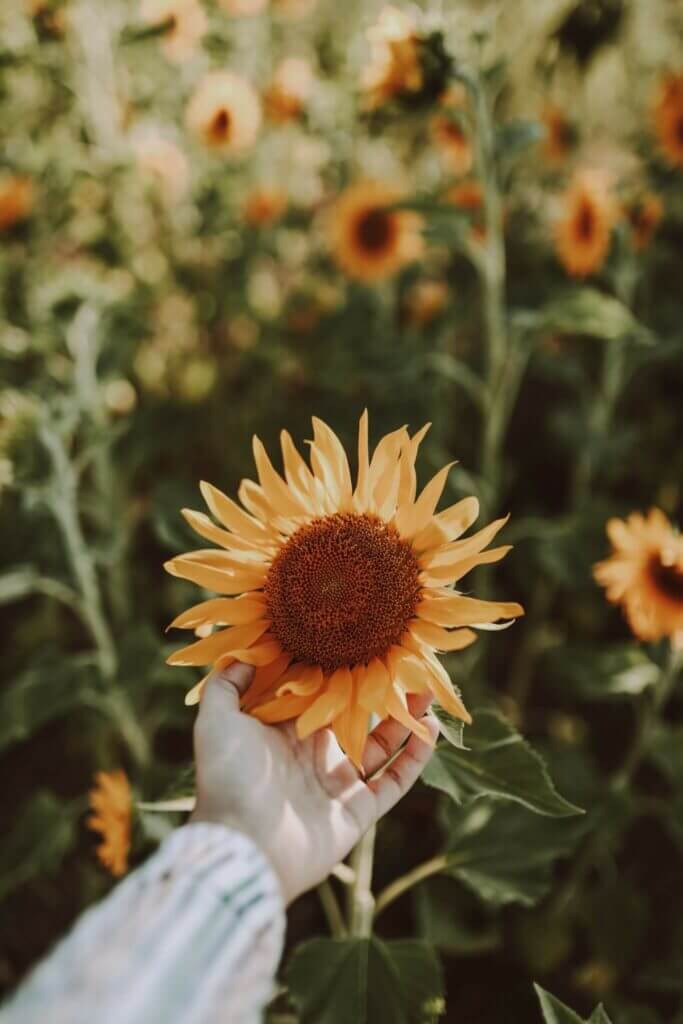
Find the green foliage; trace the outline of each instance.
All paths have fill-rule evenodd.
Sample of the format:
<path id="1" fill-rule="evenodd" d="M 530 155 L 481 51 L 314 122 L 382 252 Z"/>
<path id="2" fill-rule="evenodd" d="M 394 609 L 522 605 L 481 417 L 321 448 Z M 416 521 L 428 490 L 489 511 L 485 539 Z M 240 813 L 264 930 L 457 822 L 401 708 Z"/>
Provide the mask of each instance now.
<path id="1" fill-rule="evenodd" d="M 584 1020 L 556 998 L 536 985 L 535 987 L 543 1013 L 544 1024 L 611 1024 L 610 1019 L 601 1004 L 596 1008 L 588 1019 Z"/>
<path id="2" fill-rule="evenodd" d="M 443 982 L 438 961 L 429 946 L 419 941 L 403 940 L 386 943 L 376 938 L 364 939 L 347 940 L 315 939 L 298 948 L 287 968 L 286 979 L 291 997 L 300 1014 L 300 1024 L 404 1024 L 434 1024 L 443 1012 Z"/>
<path id="3" fill-rule="evenodd" d="M 65 855 L 73 843 L 75 828 L 75 807 L 54 797 L 49 791 L 40 790 L 34 793 L 14 822 L 11 832 L 5 839 L 0 860 L 0 898 L 3 898 L 15 888 L 25 884 L 38 877 L 48 876 L 57 872 Z"/>

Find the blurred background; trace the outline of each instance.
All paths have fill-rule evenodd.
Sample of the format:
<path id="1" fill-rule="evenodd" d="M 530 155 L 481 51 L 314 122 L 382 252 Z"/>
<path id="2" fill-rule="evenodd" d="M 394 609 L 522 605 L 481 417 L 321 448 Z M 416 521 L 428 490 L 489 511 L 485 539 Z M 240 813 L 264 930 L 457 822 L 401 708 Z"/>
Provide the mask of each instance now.
<path id="1" fill-rule="evenodd" d="M 485 1023 L 540 1020 L 531 982 L 536 980 L 586 1015 L 602 999 L 618 1024 L 683 1022 L 683 937 L 678 910 L 683 847 L 683 702 L 674 694 L 657 724 L 656 743 L 630 767 L 627 785 L 612 786 L 637 735 L 648 691 L 666 658 L 666 643 L 642 645 L 593 580 L 592 565 L 607 554 L 606 520 L 655 505 L 680 524 L 682 499 L 683 10 L 677 0 L 500 0 L 386 5 L 353 0 L 3 0 L 0 12 L 0 546 L 3 635 L 0 743 L 4 822 L 0 872 L 0 986 L 9 992 L 82 910 L 113 885 L 87 826 L 88 796 L 96 771 L 124 771 L 136 800 L 157 800 L 187 790 L 193 714 L 182 702 L 197 673 L 165 666 L 167 622 L 196 598 L 193 587 L 162 572 L 167 557 L 196 545 L 178 510 L 202 507 L 197 482 L 207 479 L 231 494 L 252 471 L 251 436 L 255 431 L 274 452 L 282 427 L 303 442 L 313 414 L 325 418 L 353 451 L 358 418 L 367 406 L 373 439 L 403 424 L 433 423 L 422 455 L 422 480 L 454 458 L 448 502 L 476 493 L 486 517 L 512 512 L 504 537 L 516 550 L 475 584 L 477 592 L 523 602 L 528 615 L 511 630 L 452 657 L 449 666 L 469 705 L 494 704 L 544 754 L 560 793 L 588 810 L 585 818 L 558 822 L 496 804 L 492 840 L 479 836 L 475 871 L 434 879 L 392 905 L 377 923 L 380 936 L 423 936 L 441 951 L 447 997 L 446 1020 Z M 462 823 L 432 790 L 419 786 L 380 829 L 375 874 L 379 888 L 434 853 Z M 129 861 L 134 867 L 180 818 L 135 812 Z M 288 948 L 326 928 L 314 893 L 291 909 Z"/>

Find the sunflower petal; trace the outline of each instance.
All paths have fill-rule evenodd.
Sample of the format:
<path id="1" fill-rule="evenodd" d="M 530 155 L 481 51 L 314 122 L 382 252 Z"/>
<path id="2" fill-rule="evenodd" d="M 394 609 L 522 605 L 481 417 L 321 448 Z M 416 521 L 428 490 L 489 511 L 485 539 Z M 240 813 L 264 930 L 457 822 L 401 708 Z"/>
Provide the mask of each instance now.
<path id="1" fill-rule="evenodd" d="M 391 678 L 384 662 L 378 658 L 373 658 L 365 668 L 359 683 L 358 697 L 359 701 L 367 710 L 383 717 L 385 716 L 384 699 L 387 691 L 391 684 Z"/>
<path id="2" fill-rule="evenodd" d="M 207 482 L 201 481 L 199 486 L 203 497 L 213 515 L 230 530 L 240 536 L 259 542 L 272 532 L 242 509 L 222 492 Z"/>
<path id="3" fill-rule="evenodd" d="M 369 499 L 369 458 L 368 435 L 368 413 L 366 408 L 360 418 L 358 440 L 358 472 L 356 488 L 354 494 L 354 505 L 357 512 L 362 513 L 368 511 Z"/>
<path id="4" fill-rule="evenodd" d="M 308 709 L 315 699 L 315 694 L 309 695 L 299 695 L 287 693 L 254 708 L 249 713 L 264 724 L 274 724 L 289 720 L 300 715 Z"/>
<path id="5" fill-rule="evenodd" d="M 425 598 L 418 606 L 417 613 L 421 619 L 446 627 L 468 626 L 477 623 L 493 622 L 500 619 L 516 618 L 524 614 L 524 608 L 516 602 L 489 602 L 454 594 L 449 597 Z"/>
<path id="6" fill-rule="evenodd" d="M 343 667 L 334 672 L 329 678 L 324 686 L 323 691 L 297 721 L 297 734 L 300 739 L 304 739 L 315 731 L 328 725 L 340 714 L 350 700 L 352 691 L 352 676 L 349 668 Z"/>
<path id="7" fill-rule="evenodd" d="M 262 637 L 260 642 L 251 647 L 233 651 L 231 653 L 235 660 L 257 667 L 268 665 L 275 661 L 282 653 L 282 648 L 278 641 L 271 639 L 267 635 Z"/>
<path id="8" fill-rule="evenodd" d="M 396 518 L 396 528 L 404 539 L 410 539 L 427 526 L 433 515 L 446 483 L 450 470 L 455 463 L 449 463 L 436 474 L 425 487 L 416 501 L 412 506 L 402 509 Z"/>
<path id="9" fill-rule="evenodd" d="M 237 656 L 232 652 L 249 646 L 261 637 L 266 631 L 270 624 L 269 620 L 259 620 L 243 625 L 236 626 L 210 634 L 202 639 L 171 654 L 167 659 L 168 665 L 188 665 L 197 666 L 210 664 L 222 656 L 227 655 Z"/>
<path id="10" fill-rule="evenodd" d="M 412 542 L 416 551 L 420 552 L 435 547 L 441 546 L 446 542 L 454 540 L 467 530 L 476 520 L 479 514 L 479 503 L 476 497 L 467 497 L 456 503 L 435 516 L 433 521 L 415 535 Z"/>
<path id="11" fill-rule="evenodd" d="M 454 564 L 482 551 L 491 541 L 509 520 L 509 516 L 505 516 L 491 523 L 486 527 L 466 539 L 453 542 L 442 546 L 421 559 L 421 565 L 433 572 Z"/>
<path id="12" fill-rule="evenodd" d="M 505 545 L 480 553 L 474 554 L 469 557 L 446 566 L 440 565 L 428 570 L 422 574 L 423 585 L 427 588 L 435 586 L 441 587 L 445 584 L 456 583 L 476 566 L 498 562 L 510 552 L 512 545 Z"/>
<path id="13" fill-rule="evenodd" d="M 314 440 L 311 446 L 311 461 L 315 475 L 332 495 L 339 510 L 344 511 L 350 507 L 352 492 L 351 474 L 345 450 L 339 439 L 329 426 L 316 417 L 312 417 Z"/>
<path id="14" fill-rule="evenodd" d="M 410 624 L 409 631 L 421 641 L 436 650 L 444 652 L 451 652 L 461 650 L 473 643 L 477 638 L 475 633 L 465 628 L 449 631 L 438 625 L 427 621 L 418 620 Z"/>
<path id="15" fill-rule="evenodd" d="M 184 702 L 186 706 L 193 706 L 199 703 L 205 686 L 212 673 L 210 671 L 190 689 L 185 696 Z"/>
<path id="16" fill-rule="evenodd" d="M 289 667 L 291 660 L 291 656 L 283 651 L 277 658 L 262 666 L 257 666 L 254 677 L 251 684 L 241 699 L 241 706 L 246 712 L 277 686 Z"/>
<path id="17" fill-rule="evenodd" d="M 387 692 L 385 699 L 385 707 L 390 716 L 414 733 L 424 742 L 430 744 L 431 740 L 429 731 L 425 725 L 413 717 L 407 707 L 405 694 L 397 683 L 393 683 Z"/>
<path id="18" fill-rule="evenodd" d="M 208 623 L 218 625 L 239 625 L 249 623 L 263 616 L 266 607 L 265 602 L 247 598 L 214 598 L 195 605 L 179 615 L 171 622 L 167 628 L 193 628 Z"/>
<path id="19" fill-rule="evenodd" d="M 195 562 L 172 559 L 165 563 L 164 567 L 171 575 L 194 582 L 208 590 L 214 591 L 220 594 L 238 594 L 259 589 L 264 585 L 264 572 L 234 571 L 223 570 Z"/>
<path id="20" fill-rule="evenodd" d="M 286 680 L 278 687 L 277 696 L 290 693 L 300 696 L 308 696 L 318 693 L 323 683 L 323 672 L 319 666 L 295 665 L 288 670 Z"/>
<path id="21" fill-rule="evenodd" d="M 255 435 L 253 439 L 253 451 L 260 483 L 264 494 L 269 504 L 279 513 L 286 516 L 294 516 L 301 515 L 305 510 L 282 478 L 275 470 L 260 439 Z"/>

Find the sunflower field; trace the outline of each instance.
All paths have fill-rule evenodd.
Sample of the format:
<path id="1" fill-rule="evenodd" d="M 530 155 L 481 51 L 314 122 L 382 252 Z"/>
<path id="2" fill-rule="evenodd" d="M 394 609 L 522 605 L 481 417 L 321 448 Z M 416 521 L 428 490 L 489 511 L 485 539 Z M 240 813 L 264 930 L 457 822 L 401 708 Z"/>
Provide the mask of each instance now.
<path id="1" fill-rule="evenodd" d="M 443 735 L 421 781 L 323 885 L 294 902 L 269 1024 L 683 1024 L 683 536 L 683 8 L 671 0 L 346 0 L 2 0 L 0 7 L 0 598 L 3 646 L 0 721 L 4 821 L 0 860 L 0 986 L 8 994 L 76 919 L 183 822 L 194 798 L 192 726 L 205 672 L 237 658 L 257 668 L 244 707 L 267 724 L 293 718 L 303 734 L 329 724 L 353 761 L 359 764 L 371 715 L 396 717 L 418 732 L 405 693 L 433 693 Z M 360 550 L 379 551 L 391 573 L 368 572 Z M 314 596 L 300 564 L 315 566 Z"/>

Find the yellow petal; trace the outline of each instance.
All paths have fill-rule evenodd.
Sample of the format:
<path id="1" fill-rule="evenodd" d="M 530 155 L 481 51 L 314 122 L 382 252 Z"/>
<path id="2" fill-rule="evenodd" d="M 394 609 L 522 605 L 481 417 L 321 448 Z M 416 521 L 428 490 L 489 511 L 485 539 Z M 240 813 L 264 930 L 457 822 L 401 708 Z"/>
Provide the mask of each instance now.
<path id="1" fill-rule="evenodd" d="M 317 482 L 303 458 L 296 448 L 289 433 L 283 429 L 281 433 L 281 445 L 285 475 L 288 485 L 301 503 L 311 515 L 323 514 L 326 510 L 321 491 L 316 487 Z"/>
<path id="2" fill-rule="evenodd" d="M 265 524 L 271 525 L 278 514 L 268 501 L 262 488 L 252 480 L 245 479 L 239 484 L 238 495 L 240 501 L 253 517 Z"/>
<path id="3" fill-rule="evenodd" d="M 450 470 L 455 463 L 450 463 L 440 470 L 425 487 L 415 503 L 411 506 L 401 509 L 396 518 L 396 527 L 401 535 L 406 539 L 410 539 L 417 534 L 428 524 L 432 517 L 444 489 Z"/>
<path id="4" fill-rule="evenodd" d="M 479 514 L 479 501 L 474 497 L 466 497 L 435 516 L 433 521 L 415 535 L 412 543 L 416 551 L 423 551 L 441 545 L 445 542 L 454 540 L 467 530 L 476 520 Z"/>
<path id="5" fill-rule="evenodd" d="M 300 515 L 305 511 L 302 505 L 296 499 L 286 483 L 275 470 L 260 439 L 254 435 L 253 442 L 253 449 L 259 480 L 265 496 L 268 502 L 279 514 L 287 516 L 295 516 Z"/>
<path id="6" fill-rule="evenodd" d="M 402 428 L 384 436 L 377 445 L 371 459 L 368 474 L 368 487 L 371 498 L 379 480 L 389 471 L 390 473 L 397 464 L 403 440 L 407 434 L 406 427 Z"/>
<path id="7" fill-rule="evenodd" d="M 252 644 L 264 634 L 271 623 L 267 620 L 260 620 L 248 624 L 236 626 L 214 633 L 170 655 L 167 660 L 168 665 L 190 665 L 195 666 L 212 664 L 220 656 L 229 654 L 237 658 L 234 652 Z"/>
<path id="8" fill-rule="evenodd" d="M 419 446 L 432 424 L 427 423 L 411 438 L 404 442 L 401 455 L 401 479 L 397 502 L 399 507 L 412 504 L 415 500 L 417 480 L 415 469 L 415 463 Z"/>
<path id="9" fill-rule="evenodd" d="M 195 628 L 200 625 L 207 623 L 218 625 L 239 625 L 251 622 L 263 616 L 266 608 L 265 602 L 249 598 L 214 598 L 196 605 L 177 616 L 167 628 Z"/>
<path id="10" fill-rule="evenodd" d="M 314 441 L 311 445 L 311 462 L 316 476 L 331 494 L 338 509 L 343 511 L 350 507 L 352 492 L 351 476 L 347 457 L 343 446 L 330 427 L 317 417 L 313 417 Z"/>
<path id="11" fill-rule="evenodd" d="M 260 541 L 249 540 L 216 526 L 204 513 L 189 509 L 182 509 L 181 513 L 191 527 L 201 536 L 229 550 L 234 551 L 252 552 L 263 559 L 274 550 L 274 546 L 266 540 L 265 534 Z"/>
<path id="12" fill-rule="evenodd" d="M 318 692 L 323 684 L 323 672 L 319 666 L 294 665 L 288 670 L 285 681 L 280 686 L 277 691 L 277 696 L 290 693 L 300 696 L 309 696 Z"/>
<path id="13" fill-rule="evenodd" d="M 451 652 L 463 649 L 473 643 L 477 638 L 476 634 L 468 629 L 457 629 L 453 631 L 448 631 L 432 622 L 416 620 L 410 624 L 409 631 L 420 640 L 436 650 L 447 652 Z"/>
<path id="14" fill-rule="evenodd" d="M 499 561 L 508 554 L 512 547 L 511 545 L 505 545 L 469 557 L 458 562 L 447 568 L 440 565 L 422 574 L 423 587 L 441 587 L 446 583 L 456 583 L 474 568 L 480 565 L 495 563 Z"/>
<path id="15" fill-rule="evenodd" d="M 386 713 L 384 707 L 384 699 L 387 691 L 391 684 L 391 679 L 386 665 L 379 658 L 373 658 L 365 668 L 359 683 L 358 700 L 369 711 L 384 717 Z"/>
<path id="16" fill-rule="evenodd" d="M 387 657 L 390 673 L 393 679 L 399 683 L 404 692 L 422 694 L 430 691 L 427 671 L 419 657 L 399 645 L 395 645 L 390 651 Z"/>
<path id="17" fill-rule="evenodd" d="M 352 696 L 346 708 L 332 725 L 341 747 L 355 766 L 360 770 L 362 766 L 362 757 L 368 733 L 369 713 L 357 700 L 357 685 L 354 679 Z"/>
<path id="18" fill-rule="evenodd" d="M 251 684 L 242 698 L 241 703 L 242 708 L 247 711 L 272 690 L 280 681 L 287 669 L 291 661 L 291 656 L 284 652 L 266 665 L 257 667 Z"/>
<path id="19" fill-rule="evenodd" d="M 272 724 L 282 722 L 298 716 L 308 709 L 315 699 L 315 694 L 309 695 L 283 694 L 266 703 L 253 708 L 250 713 L 253 717 L 266 724 Z"/>
<path id="20" fill-rule="evenodd" d="M 243 510 L 222 492 L 209 483 L 203 481 L 199 484 L 201 492 L 212 514 L 230 530 L 239 535 L 257 542 L 262 540 L 272 532 Z"/>
<path id="21" fill-rule="evenodd" d="M 514 602 L 489 602 L 454 594 L 450 597 L 425 598 L 417 608 L 420 618 L 441 626 L 456 627 L 495 622 L 500 619 L 516 618 L 525 614 L 522 606 Z"/>
<path id="22" fill-rule="evenodd" d="M 199 703 L 205 686 L 211 674 L 212 673 L 208 673 L 186 694 L 184 702 L 186 706 L 193 706 Z"/>
<path id="23" fill-rule="evenodd" d="M 469 557 L 482 551 L 490 542 L 508 521 L 509 515 L 493 522 L 467 539 L 447 544 L 431 552 L 420 560 L 420 564 L 432 571 L 453 565 Z"/>
<path id="24" fill-rule="evenodd" d="M 261 642 L 256 644 L 252 647 L 236 650 L 231 653 L 235 660 L 257 667 L 267 665 L 275 661 L 282 653 L 282 649 L 279 643 L 273 639 L 266 639 L 267 635 L 263 637 Z"/>
<path id="25" fill-rule="evenodd" d="M 354 496 L 354 504 L 357 512 L 362 513 L 368 511 L 369 499 L 369 478 L 368 419 L 368 413 L 366 408 L 360 419 L 358 441 L 358 472 L 356 488 Z"/>
<path id="26" fill-rule="evenodd" d="M 297 721 L 297 734 L 300 739 L 304 739 L 315 731 L 328 725 L 337 717 L 346 706 L 351 696 L 352 680 L 350 669 L 343 667 L 334 672 L 323 686 L 323 691 Z"/>
<path id="27" fill-rule="evenodd" d="M 263 572 L 233 571 L 226 571 L 191 561 L 182 561 L 177 558 L 164 563 L 164 567 L 171 575 L 194 582 L 208 590 L 224 594 L 236 594 L 259 589 L 263 586 L 265 576 Z"/>
<path id="28" fill-rule="evenodd" d="M 398 684 L 394 683 L 387 692 L 385 699 L 386 710 L 390 716 L 410 730 L 426 743 L 431 743 L 431 737 L 427 727 L 412 716 L 407 707 L 405 694 Z"/>

